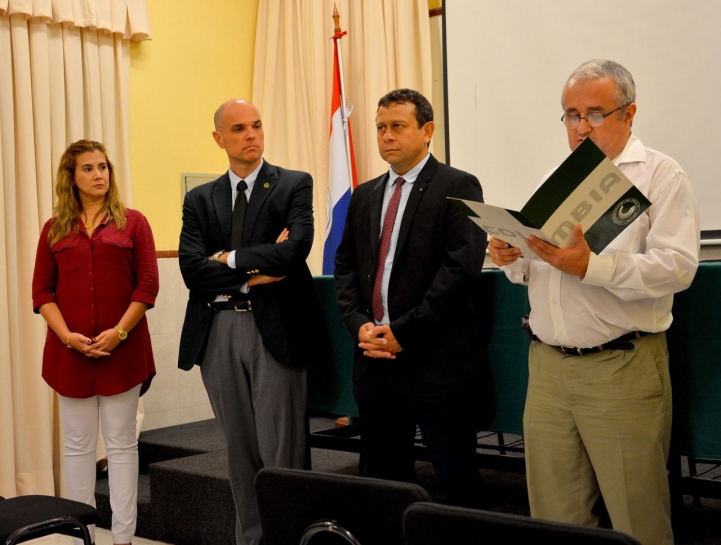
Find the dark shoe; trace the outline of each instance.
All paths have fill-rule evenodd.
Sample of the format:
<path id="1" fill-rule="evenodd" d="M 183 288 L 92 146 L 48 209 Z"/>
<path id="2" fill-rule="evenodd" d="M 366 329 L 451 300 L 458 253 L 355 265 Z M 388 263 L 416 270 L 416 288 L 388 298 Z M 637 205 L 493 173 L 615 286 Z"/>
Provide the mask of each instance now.
<path id="1" fill-rule="evenodd" d="M 96 468 L 96 479 L 104 479 L 108 477 L 108 462 L 107 457 L 97 461 Z"/>

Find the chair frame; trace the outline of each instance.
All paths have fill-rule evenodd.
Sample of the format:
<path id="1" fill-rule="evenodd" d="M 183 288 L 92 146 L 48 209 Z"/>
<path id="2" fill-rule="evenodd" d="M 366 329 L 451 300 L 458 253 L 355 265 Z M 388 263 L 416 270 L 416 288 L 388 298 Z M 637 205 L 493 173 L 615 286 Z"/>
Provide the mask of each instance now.
<path id="1" fill-rule="evenodd" d="M 332 533 L 340 536 L 347 542 L 352 545 L 362 545 L 351 532 L 346 529 L 333 520 L 321 520 L 313 523 L 306 529 L 302 537 L 299 545 L 308 545 L 311 539 L 317 534 L 330 531 Z"/>
<path id="2" fill-rule="evenodd" d="M 417 484 L 395 482 L 341 474 L 266 467 L 258 472 L 255 482 L 260 516 L 265 542 L 270 544 L 307 543 L 311 537 L 322 532 L 332 532 L 349 544 L 354 545 L 368 541 L 378 544 L 393 544 L 402 542 L 402 515 L 408 505 L 420 501 L 430 501 L 430 494 Z"/>
<path id="3" fill-rule="evenodd" d="M 25 525 L 8 532 L 13 527 L 4 523 L 3 534 L 0 538 L 0 545 L 13 545 L 25 542 L 53 534 L 65 535 L 83 540 L 85 545 L 94 545 L 88 526 L 97 523 L 97 512 L 93 507 L 68 500 L 49 496 L 34 496 L 30 495 L 7 499 L 0 496 L 0 512 L 4 504 L 13 505 L 7 514 L 10 522 L 13 512 L 18 513 L 17 509 L 25 510 L 28 502 L 39 502 L 34 498 L 42 498 L 41 505 L 54 508 L 44 520 L 41 513 L 34 517 L 20 518 L 19 523 Z M 67 510 L 67 514 L 62 512 Z"/>
<path id="4" fill-rule="evenodd" d="M 63 516 L 28 525 L 18 529 L 8 536 L 2 545 L 13 545 L 41 537 L 57 533 L 83 539 L 86 545 L 94 545 L 88 528 L 79 518 L 71 516 Z M 72 528 L 63 529 L 68 525 Z"/>

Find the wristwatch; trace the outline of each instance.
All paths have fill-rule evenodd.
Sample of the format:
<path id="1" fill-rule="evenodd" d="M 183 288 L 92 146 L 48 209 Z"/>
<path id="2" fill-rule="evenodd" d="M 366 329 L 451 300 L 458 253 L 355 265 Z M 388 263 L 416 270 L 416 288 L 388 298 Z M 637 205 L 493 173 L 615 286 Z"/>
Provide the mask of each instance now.
<path id="1" fill-rule="evenodd" d="M 114 328 L 118 333 L 120 341 L 123 341 L 127 339 L 128 333 L 129 332 L 125 331 L 119 324 L 115 326 L 114 327 Z"/>
<path id="2" fill-rule="evenodd" d="M 211 256 L 211 260 L 215 261 L 219 261 L 220 256 L 224 254 L 225 252 L 225 250 L 221 250 L 217 252 L 216 252 Z"/>

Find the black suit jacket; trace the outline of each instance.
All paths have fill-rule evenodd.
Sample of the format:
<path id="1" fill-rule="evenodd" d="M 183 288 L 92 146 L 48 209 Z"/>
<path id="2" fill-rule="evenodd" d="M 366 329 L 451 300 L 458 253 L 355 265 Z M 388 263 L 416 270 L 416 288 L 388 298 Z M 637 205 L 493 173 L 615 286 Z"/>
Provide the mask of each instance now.
<path id="1" fill-rule="evenodd" d="M 183 208 L 183 223 L 179 246 L 179 264 L 184 281 L 190 291 L 180 342 L 179 367 L 186 370 L 202 363 L 213 312 L 209 304 L 218 296 L 236 294 L 244 283 L 254 274 L 288 277 L 281 281 L 252 287 L 249 294 L 255 320 L 265 346 L 280 363 L 298 366 L 306 364 L 307 349 L 301 350 L 302 324 L 322 317 L 311 274 L 305 261 L 310 251 L 314 233 L 312 202 L 312 179 L 309 174 L 273 166 L 266 161 L 255 181 L 244 221 L 243 248 L 235 251 L 236 268 L 232 269 L 225 264 L 207 259 L 216 251 L 231 249 L 232 187 L 227 173 L 216 180 L 193 189 L 185 197 Z M 289 240 L 279 244 L 274 243 L 285 226 L 290 230 Z"/>
<path id="2" fill-rule="evenodd" d="M 445 197 L 454 197 L 482 201 L 482 188 L 474 176 L 440 163 L 431 156 L 414 184 L 402 217 L 399 235 L 388 290 L 388 301 L 391 329 L 403 349 L 394 360 L 368 358 L 357 348 L 354 361 L 354 381 L 389 371 L 412 381 L 435 384 L 448 383 L 468 378 L 476 373 L 483 358 L 471 297 L 481 274 L 487 242 L 486 234 Z M 343 319 L 353 338 L 357 339 L 360 326 L 372 320 L 372 292 L 381 227 L 380 222 L 383 196 L 388 179 L 387 173 L 358 187 L 353 193 L 343 236 L 336 257 L 336 284 L 338 304 Z"/>

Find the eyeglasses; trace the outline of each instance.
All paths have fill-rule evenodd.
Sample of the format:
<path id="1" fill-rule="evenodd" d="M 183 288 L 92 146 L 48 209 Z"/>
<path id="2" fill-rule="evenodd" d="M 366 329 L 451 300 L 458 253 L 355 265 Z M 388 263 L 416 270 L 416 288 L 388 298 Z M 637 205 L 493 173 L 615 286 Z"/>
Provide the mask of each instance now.
<path id="1" fill-rule="evenodd" d="M 566 127 L 570 129 L 574 129 L 578 127 L 581 120 L 585 120 L 590 127 L 600 127 L 604 122 L 606 117 L 622 109 L 627 107 L 630 103 L 621 106 L 605 114 L 598 112 L 592 112 L 583 117 L 576 115 L 565 114 L 561 117 L 561 121 L 565 123 Z"/>

